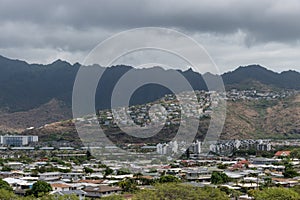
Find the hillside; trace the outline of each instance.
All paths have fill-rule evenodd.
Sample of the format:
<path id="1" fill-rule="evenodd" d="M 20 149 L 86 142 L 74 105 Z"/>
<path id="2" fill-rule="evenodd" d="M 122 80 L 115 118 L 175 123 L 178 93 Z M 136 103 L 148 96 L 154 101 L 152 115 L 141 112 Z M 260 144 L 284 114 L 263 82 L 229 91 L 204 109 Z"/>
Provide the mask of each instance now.
<path id="1" fill-rule="evenodd" d="M 227 87 L 230 86 L 234 86 L 237 88 L 242 89 L 242 87 L 247 88 L 254 87 L 250 84 L 252 80 L 253 81 L 269 86 L 273 88 L 289 89 L 293 89 L 300 90 L 300 73 L 295 71 L 286 71 L 279 73 L 274 72 L 263 67 L 259 65 L 251 65 L 247 66 L 239 67 L 233 71 L 225 73 L 222 76 L 224 83 Z"/>
<path id="2" fill-rule="evenodd" d="M 29 127 L 37 127 L 57 121 L 71 119 L 71 100 L 73 85 L 80 64 L 77 63 L 73 65 L 65 61 L 59 60 L 47 65 L 35 64 L 29 64 L 23 61 L 10 59 L 0 56 L 0 131 L 7 132 L 20 132 Z M 289 71 L 277 73 L 258 65 L 250 65 L 243 67 L 239 67 L 235 70 L 222 74 L 225 86 L 228 90 L 234 88 L 242 90 L 245 89 L 253 89 L 265 91 L 287 90 L 291 89 L 300 90 L 300 73 L 295 71 Z M 141 75 L 147 75 L 149 74 L 163 76 L 176 84 L 176 80 L 172 79 L 172 74 L 173 70 L 165 70 L 159 67 L 155 67 L 147 69 L 134 69 L 133 67 L 121 65 L 104 68 L 94 64 L 93 67 L 98 67 L 105 72 L 98 85 L 96 96 L 96 109 L 110 109 L 111 97 L 113 89 L 120 77 L 130 70 L 134 70 Z M 166 88 L 155 84 L 148 84 L 138 89 L 133 95 L 130 101 L 130 105 L 144 104 L 154 101 L 172 92 Z M 190 69 L 185 71 L 178 70 L 190 83 L 195 90 L 206 90 L 207 88 L 201 75 Z M 218 75 L 207 73 L 203 75 L 212 83 Z M 237 111 L 241 106 L 241 109 L 250 109 L 252 114 L 255 111 L 246 103 L 242 105 L 236 105 Z M 269 115 L 275 115 L 272 108 Z M 279 104 L 276 109 L 281 109 Z M 273 123 L 270 120 L 265 123 Z"/>
<path id="3" fill-rule="evenodd" d="M 47 103 L 36 108 L 32 109 L 28 111 L 23 111 L 11 113 L 0 113 L 0 130 L 3 132 L 22 132 L 25 128 L 34 127 L 39 127 L 49 123 L 53 123 L 59 121 L 72 118 L 71 110 L 64 102 L 54 99 L 53 99 Z"/>
<path id="4" fill-rule="evenodd" d="M 226 139 L 235 138 L 300 138 L 300 95 L 296 96 L 291 97 L 281 100 L 277 100 L 267 101 L 263 100 L 259 101 L 251 101 L 243 100 L 245 101 L 228 102 L 227 107 L 227 113 L 225 125 L 223 132 L 222 138 Z"/>
<path id="5" fill-rule="evenodd" d="M 264 100 L 250 100 L 228 101 L 227 106 L 227 115 L 224 128 L 220 139 L 244 139 L 279 138 L 284 139 L 291 138 L 300 138 L 300 94 L 283 99 L 273 100 L 268 101 Z M 52 140 L 61 141 L 71 141 L 79 144 L 80 140 L 76 132 L 74 124 L 70 120 L 53 123 L 38 129 L 24 131 L 24 134 L 35 134 L 39 135 L 42 141 L 48 142 Z M 175 127 L 165 129 L 155 137 L 149 139 L 139 139 L 133 138 L 125 134 L 117 128 L 106 130 L 106 133 L 109 138 L 116 143 L 147 142 L 152 143 L 166 141 L 171 139 L 177 131 L 177 127 Z M 203 134 L 207 130 L 209 119 L 201 119 L 199 128 L 197 138 L 202 140 Z"/>

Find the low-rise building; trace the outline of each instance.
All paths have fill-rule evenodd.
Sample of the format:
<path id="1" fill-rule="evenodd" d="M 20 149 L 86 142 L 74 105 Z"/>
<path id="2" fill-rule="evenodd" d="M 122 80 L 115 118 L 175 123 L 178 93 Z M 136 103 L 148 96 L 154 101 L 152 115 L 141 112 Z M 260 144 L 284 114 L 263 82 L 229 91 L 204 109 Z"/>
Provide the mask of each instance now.
<path id="1" fill-rule="evenodd" d="M 112 187 L 105 185 L 99 185 L 101 186 L 93 187 L 87 187 L 83 190 L 86 192 L 86 197 L 95 198 L 100 198 L 106 196 L 108 196 L 114 194 L 119 194 L 122 190 L 121 188 L 117 187 Z"/>
<path id="2" fill-rule="evenodd" d="M 62 179 L 60 178 L 62 177 L 60 172 L 50 172 L 46 173 L 43 173 L 39 174 L 39 179 L 45 181 L 54 181 Z"/>

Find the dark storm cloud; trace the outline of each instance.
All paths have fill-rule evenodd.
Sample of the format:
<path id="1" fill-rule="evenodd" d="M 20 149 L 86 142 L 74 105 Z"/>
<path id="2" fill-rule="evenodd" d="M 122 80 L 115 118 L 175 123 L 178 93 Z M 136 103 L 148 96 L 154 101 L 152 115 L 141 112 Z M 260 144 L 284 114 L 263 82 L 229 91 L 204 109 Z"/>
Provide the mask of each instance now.
<path id="1" fill-rule="evenodd" d="M 70 27 L 80 30 L 88 30 L 93 27 L 98 27 L 116 30 L 145 26 L 153 26 L 176 27 L 187 31 L 225 33 L 232 33 L 238 30 L 244 31 L 247 35 L 248 42 L 263 41 L 288 41 L 300 39 L 300 27 L 298 21 L 300 17 L 300 5 L 299 1 L 279 1 L 273 0 L 268 1 L 264 0 L 258 1 L 235 1 L 231 0 L 227 1 L 184 1 L 180 0 L 174 1 L 144 0 L 118 1 L 114 0 L 106 1 L 101 0 L 77 1 L 58 1 L 60 0 L 46 1 L 31 0 L 25 1 L 10 1 L 2 1 L 0 9 L 0 20 L 3 22 L 16 22 L 23 23 L 28 22 L 40 26 L 40 28 L 47 28 L 47 31 L 51 32 L 51 28 L 55 29 L 59 28 Z"/>
<path id="2" fill-rule="evenodd" d="M 300 28 L 298 20 L 300 16 L 300 1 L 294 0 L 287 1 L 283 0 L 243 0 L 221 0 L 217 1 L 205 0 L 113 0 L 71 0 L 67 1 L 55 0 L 48 1 L 32 0 L 0 0 L 0 54 L 22 58 L 31 61 L 43 62 L 58 58 L 66 59 L 72 62 L 79 61 L 96 45 L 108 37 L 120 31 L 138 27 L 157 26 L 177 29 L 193 37 L 199 36 L 198 41 L 205 44 L 219 64 L 226 65 L 244 64 L 245 57 L 251 63 L 261 59 L 267 64 L 275 64 L 274 57 L 264 59 L 266 55 L 275 55 L 282 60 L 290 60 L 292 65 L 297 64 L 300 60 L 296 57 L 291 58 L 292 52 L 300 51 Z M 229 55 L 235 55 L 234 60 L 228 60 Z M 248 57 L 251 52 L 251 61 Z M 221 42 L 223 47 L 219 48 Z"/>

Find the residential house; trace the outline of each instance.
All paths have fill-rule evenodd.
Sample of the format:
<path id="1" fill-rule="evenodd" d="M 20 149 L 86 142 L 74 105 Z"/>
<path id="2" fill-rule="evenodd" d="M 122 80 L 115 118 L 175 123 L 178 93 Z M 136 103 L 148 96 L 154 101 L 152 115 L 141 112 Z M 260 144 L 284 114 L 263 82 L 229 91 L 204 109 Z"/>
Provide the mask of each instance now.
<path id="1" fill-rule="evenodd" d="M 87 187 L 83 190 L 86 192 L 86 197 L 95 198 L 100 198 L 106 196 L 108 196 L 114 194 L 119 194 L 122 190 L 121 188 L 117 187 L 113 187 L 105 185 L 99 185 L 101 186 L 93 187 Z"/>

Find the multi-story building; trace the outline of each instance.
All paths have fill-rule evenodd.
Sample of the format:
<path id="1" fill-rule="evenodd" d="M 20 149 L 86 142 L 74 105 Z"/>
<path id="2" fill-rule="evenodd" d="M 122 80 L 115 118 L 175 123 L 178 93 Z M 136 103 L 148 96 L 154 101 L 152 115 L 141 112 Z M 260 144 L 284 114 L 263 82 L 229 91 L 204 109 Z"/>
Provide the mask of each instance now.
<path id="1" fill-rule="evenodd" d="M 24 135 L 3 135 L 5 136 L 0 136 L 0 141 L 1 145 L 14 146 L 25 146 L 31 143 L 39 142 L 38 141 L 38 136 Z"/>
<path id="2" fill-rule="evenodd" d="M 160 154 L 164 155 L 172 153 L 178 153 L 178 147 L 179 149 L 177 141 L 169 141 L 171 142 L 162 144 L 160 143 L 156 145 L 157 153 Z"/>
<path id="3" fill-rule="evenodd" d="M 194 154 L 200 154 L 201 152 L 201 142 L 197 140 L 196 142 L 192 143 L 193 144 L 189 147 L 189 151 Z"/>

